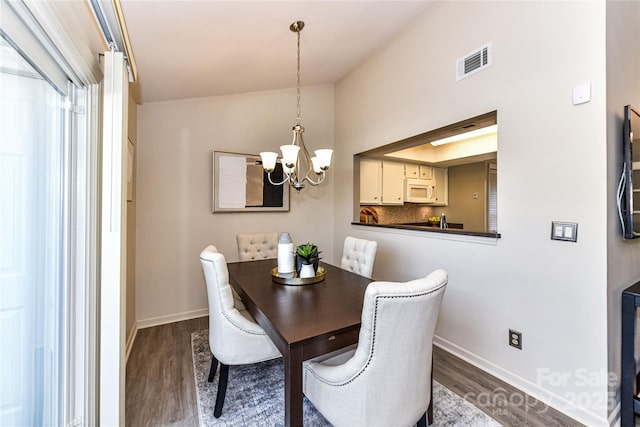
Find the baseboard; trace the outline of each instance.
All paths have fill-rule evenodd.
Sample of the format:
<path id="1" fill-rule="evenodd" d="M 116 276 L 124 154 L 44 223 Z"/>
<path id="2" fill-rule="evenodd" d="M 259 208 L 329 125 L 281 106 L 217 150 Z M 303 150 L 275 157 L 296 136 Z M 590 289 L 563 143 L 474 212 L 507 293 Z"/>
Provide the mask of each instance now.
<path id="1" fill-rule="evenodd" d="M 500 367 L 489 361 L 447 340 L 436 335 L 434 338 L 434 344 L 444 350 L 511 385 L 551 407 L 586 425 L 596 427 L 609 427 L 610 425 L 606 418 L 601 418 L 561 396 L 551 392 L 530 381 Z"/>
<path id="2" fill-rule="evenodd" d="M 137 336 L 138 328 L 137 322 L 134 322 L 134 323 L 128 337 L 127 338 L 125 350 L 126 351 L 125 360 L 125 366 L 128 361 L 129 356 L 131 352 L 136 336 Z"/>
<path id="3" fill-rule="evenodd" d="M 196 310 L 168 315 L 160 316 L 136 321 L 138 329 L 142 329 L 155 326 L 196 318 L 207 316 L 210 314 L 208 308 Z"/>

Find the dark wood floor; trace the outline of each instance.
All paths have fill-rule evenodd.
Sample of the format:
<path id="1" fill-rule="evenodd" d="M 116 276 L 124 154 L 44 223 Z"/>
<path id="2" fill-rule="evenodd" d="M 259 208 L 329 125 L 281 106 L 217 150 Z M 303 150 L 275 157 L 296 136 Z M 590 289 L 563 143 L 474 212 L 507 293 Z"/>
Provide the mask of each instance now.
<path id="1" fill-rule="evenodd" d="M 584 425 L 537 400 L 523 392 L 451 354 L 437 347 L 434 347 L 434 379 L 470 402 L 505 426 L 534 426 L 539 427 L 566 426 L 582 426 Z"/>
<path id="2" fill-rule="evenodd" d="M 126 372 L 126 425 L 134 427 L 155 426 L 198 426 L 198 415 L 191 349 L 191 333 L 200 330 L 208 328 L 208 316 L 195 319 L 139 330 L 129 357 Z"/>
<path id="3" fill-rule="evenodd" d="M 208 318 L 205 317 L 139 330 L 127 364 L 126 385 L 126 425 L 134 427 L 153 426 L 198 426 L 198 417 L 191 350 L 190 336 L 192 332 L 208 328 Z M 542 427 L 583 425 L 539 402 L 520 391 L 458 358 L 436 347 L 434 353 L 434 379 L 465 398 L 505 426 L 531 426 Z"/>

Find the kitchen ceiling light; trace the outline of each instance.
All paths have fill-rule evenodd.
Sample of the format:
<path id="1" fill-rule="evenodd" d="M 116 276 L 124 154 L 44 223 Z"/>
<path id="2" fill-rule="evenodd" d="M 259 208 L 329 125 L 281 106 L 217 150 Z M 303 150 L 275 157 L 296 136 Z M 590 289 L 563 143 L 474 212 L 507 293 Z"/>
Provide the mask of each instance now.
<path id="1" fill-rule="evenodd" d="M 459 134 L 449 137 L 433 141 L 431 143 L 432 146 L 437 146 L 445 144 L 459 141 L 472 138 L 486 135 L 494 133 L 497 133 L 497 125 L 490 126 Z"/>
<path id="2" fill-rule="evenodd" d="M 282 157 L 281 162 L 285 178 L 280 182 L 273 182 L 271 176 L 276 166 L 278 154 L 274 152 L 261 152 L 262 165 L 268 176 L 269 182 L 273 185 L 282 185 L 287 182 L 299 192 L 305 187 L 305 180 L 314 186 L 320 184 L 324 181 L 326 173 L 330 166 L 333 150 L 329 149 L 314 150 L 315 156 L 311 158 L 305 146 L 302 135 L 305 128 L 301 125 L 300 110 L 300 33 L 305 25 L 303 21 L 295 21 L 290 26 L 290 31 L 297 33 L 297 113 L 296 124 L 292 127 L 293 137 L 291 144 L 281 146 Z M 315 180 L 311 178 L 313 172 L 316 176 Z M 303 176 L 302 171 L 306 171 Z"/>

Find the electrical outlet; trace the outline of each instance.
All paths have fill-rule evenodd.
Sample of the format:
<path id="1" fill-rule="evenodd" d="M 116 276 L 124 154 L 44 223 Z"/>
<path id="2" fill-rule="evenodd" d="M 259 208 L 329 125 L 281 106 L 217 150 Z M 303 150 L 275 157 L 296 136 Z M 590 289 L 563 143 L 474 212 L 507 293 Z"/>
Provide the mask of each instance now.
<path id="1" fill-rule="evenodd" d="M 509 345 L 521 350 L 522 348 L 522 333 L 509 329 Z"/>

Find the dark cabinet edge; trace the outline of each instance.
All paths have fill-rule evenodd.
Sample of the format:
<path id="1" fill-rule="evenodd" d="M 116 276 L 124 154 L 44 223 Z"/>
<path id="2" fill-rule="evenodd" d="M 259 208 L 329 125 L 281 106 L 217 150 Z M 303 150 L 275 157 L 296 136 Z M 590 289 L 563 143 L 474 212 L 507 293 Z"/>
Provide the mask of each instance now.
<path id="1" fill-rule="evenodd" d="M 459 235 L 463 235 L 481 237 L 486 237 L 500 239 L 502 234 L 496 233 L 474 232 L 456 229 L 442 229 L 430 227 L 395 224 L 376 224 L 356 222 L 355 221 L 350 223 L 354 225 L 367 227 L 396 229 L 418 231 L 429 233 L 437 233 Z"/>

